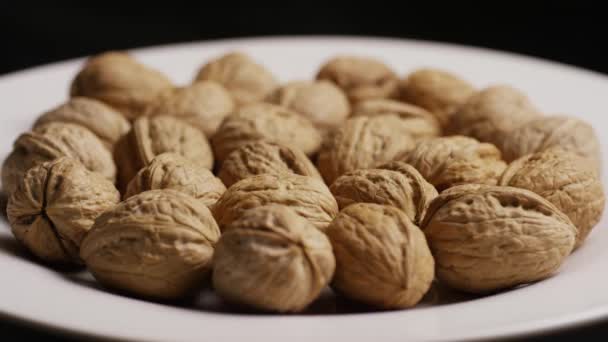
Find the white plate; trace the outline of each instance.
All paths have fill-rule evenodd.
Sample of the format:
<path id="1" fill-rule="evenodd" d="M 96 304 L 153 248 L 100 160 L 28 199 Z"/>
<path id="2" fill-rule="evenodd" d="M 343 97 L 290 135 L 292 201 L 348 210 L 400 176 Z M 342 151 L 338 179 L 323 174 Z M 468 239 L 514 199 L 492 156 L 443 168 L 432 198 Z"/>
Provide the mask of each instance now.
<path id="1" fill-rule="evenodd" d="M 0 313 L 21 320 L 69 332 L 118 339 L 157 341 L 180 340 L 286 341 L 340 340 L 359 341 L 382 340 L 448 340 L 522 335 L 577 324 L 604 317 L 608 314 L 608 276 L 604 262 L 608 256 L 608 232 L 603 227 L 607 220 L 602 220 L 585 245 L 570 257 L 557 275 L 545 281 L 504 293 L 479 299 L 399 311 L 351 314 L 318 314 L 325 309 L 334 310 L 336 304 L 330 301 L 318 303 L 312 315 L 282 315 L 227 314 L 208 294 L 202 297 L 195 308 L 169 306 L 136 300 L 99 290 L 87 276 L 67 275 L 47 269 L 24 257 L 10 234 L 5 221 L 0 222 Z M 420 66 L 435 66 L 456 72 L 480 87 L 495 83 L 507 83 L 522 89 L 547 113 L 567 113 L 589 121 L 600 131 L 606 126 L 607 117 L 605 101 L 608 94 L 608 78 L 598 74 L 558 64 L 515 55 L 465 47 L 402 40 L 322 37 L 304 38 L 248 39 L 177 45 L 132 51 L 144 62 L 164 71 L 179 83 L 188 83 L 199 66 L 208 59 L 233 49 L 243 50 L 270 67 L 282 81 L 311 78 L 321 63 L 335 54 L 369 55 L 383 59 L 401 74 Z M 0 158 L 8 153 L 16 136 L 28 128 L 39 113 L 65 100 L 69 83 L 83 61 L 77 60 L 32 69 L 0 78 L 1 119 L 0 132 Z M 602 145 L 608 146 L 608 135 L 602 135 Z"/>

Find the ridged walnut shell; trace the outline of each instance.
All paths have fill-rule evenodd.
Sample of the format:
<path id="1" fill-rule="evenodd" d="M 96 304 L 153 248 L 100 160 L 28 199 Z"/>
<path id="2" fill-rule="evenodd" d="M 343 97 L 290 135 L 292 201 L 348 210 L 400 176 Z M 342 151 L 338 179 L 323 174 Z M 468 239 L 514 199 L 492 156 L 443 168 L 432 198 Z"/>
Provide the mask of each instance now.
<path id="1" fill-rule="evenodd" d="M 601 182 L 595 175 L 595 170 L 583 167 L 586 161 L 575 153 L 562 150 L 558 148 L 548 150 L 525 156 L 511 163 L 502 175 L 499 184 L 530 190 L 546 199 L 568 216 L 577 229 L 577 236 L 575 248 L 581 245 L 595 225 L 600 221 L 605 205 L 605 196 Z"/>
<path id="2" fill-rule="evenodd" d="M 404 212 L 394 207 L 367 203 L 358 203 L 347 207 L 339 214 L 328 228 L 326 233 L 331 241 L 336 260 L 336 270 L 331 286 L 345 296 L 355 300 L 386 309 L 408 308 L 417 304 L 429 289 L 434 277 L 434 261 L 422 231 L 414 225 Z"/>
<path id="3" fill-rule="evenodd" d="M 209 210 L 204 204 L 181 192 L 166 189 L 147 191 L 130 198 L 100 216 L 82 243 L 80 255 L 95 278 L 104 286 L 142 297 L 162 300 L 179 298 L 191 294 L 205 279 L 210 269 L 215 243 L 219 240 L 220 232 Z"/>
<path id="4" fill-rule="evenodd" d="M 112 182 L 116 179 L 116 168 L 111 153 L 93 133 L 82 126 L 68 123 L 52 122 L 37 127 L 31 132 L 24 133 L 18 137 L 13 146 L 13 150 L 4 162 L 2 172 L 2 181 L 4 190 L 9 194 L 16 188 L 17 184 L 23 177 L 26 171 L 36 165 L 65 156 L 78 160 L 89 170 L 99 173 Z"/>
<path id="5" fill-rule="evenodd" d="M 314 125 L 320 129 L 330 129 L 338 126 L 347 118 L 350 113 L 350 105 L 348 99 L 342 90 L 331 82 L 322 80 L 320 81 L 297 81 L 288 83 L 275 90 L 267 99 L 268 102 L 273 103 L 289 108 L 310 120 Z"/>
<path id="6" fill-rule="evenodd" d="M 555 272 L 573 249 L 576 233 L 576 229 L 566 215 L 545 199 L 527 190 L 508 187 L 469 184 L 451 188 L 442 193 L 431 203 L 421 227 L 425 233 L 435 259 L 438 279 L 453 288 L 472 293 L 487 293 L 547 278 Z"/>
<path id="7" fill-rule="evenodd" d="M 260 101 L 270 94 L 278 85 L 277 81 L 270 71 L 247 55 L 239 52 L 232 52 L 209 62 L 200 69 L 196 77 L 196 81 L 214 81 L 223 85 L 231 94 L 238 105 Z"/>
<path id="8" fill-rule="evenodd" d="M 201 81 L 186 87 L 181 87 L 172 89 L 161 94 L 146 110 L 146 115 L 154 116 L 159 115 L 164 115 L 175 116 L 187 122 L 200 129 L 207 137 L 211 137 L 217 130 L 224 118 L 230 114 L 235 108 L 235 104 L 230 94 L 224 87 L 217 83 L 209 81 Z"/>
<path id="9" fill-rule="evenodd" d="M 74 97 L 67 102 L 41 115 L 36 121 L 34 125 L 34 129 L 50 122 L 58 122 L 78 124 L 88 129 L 98 137 L 111 152 L 114 146 L 121 137 L 129 131 L 130 127 L 130 123 L 117 111 L 101 102 L 94 99 L 81 97 Z"/>
<path id="10" fill-rule="evenodd" d="M 317 80 L 327 80 L 332 82 L 339 86 L 347 95 L 352 102 L 377 98 L 388 98 L 396 95 L 398 83 L 398 77 L 394 71 L 381 61 L 372 58 L 351 56 L 338 56 L 326 62 L 319 70 L 316 77 Z"/>
<path id="11" fill-rule="evenodd" d="M 322 180 L 312 177 L 290 174 L 273 175 L 268 173 L 243 179 L 229 187 L 216 204 L 213 209 L 214 216 L 223 232 L 231 223 L 239 218 L 245 210 L 269 204 L 280 204 L 291 207 L 296 213 L 310 221 L 315 227 L 322 231 L 326 228 L 338 212 L 338 206 L 332 194 Z"/>
<path id="12" fill-rule="evenodd" d="M 315 167 L 305 154 L 295 147 L 291 147 L 277 143 L 262 140 L 246 144 L 231 152 L 221 166 L 218 176 L 223 182 L 228 187 L 245 178 L 261 174 L 275 174 L 292 173 L 305 176 L 309 176 L 321 179 L 320 175 Z"/>
<path id="13" fill-rule="evenodd" d="M 399 159 L 415 167 L 426 180 L 435 186 L 438 191 L 460 184 L 469 183 L 478 183 L 495 185 L 498 179 L 506 167 L 505 162 L 501 160 L 501 153 L 493 144 L 481 143 L 472 138 L 460 136 L 451 136 L 425 140 L 418 143 L 414 149 L 401 156 Z"/>
<path id="14" fill-rule="evenodd" d="M 308 221 L 297 214 L 290 207 L 279 205 L 269 205 L 245 211 L 240 218 L 232 222 L 217 244 L 214 259 L 213 280 L 214 288 L 218 294 L 231 302 L 245 305 L 263 310 L 283 312 L 300 312 L 317 298 L 320 292 L 331 280 L 335 267 L 335 261 L 331 245 L 327 237 Z"/>
<path id="15" fill-rule="evenodd" d="M 286 108 L 276 105 L 265 103 L 255 103 L 240 107 L 237 111 L 226 118 L 212 139 L 213 148 L 217 159 L 222 162 L 231 152 L 244 145 L 253 141 L 266 140 L 294 146 L 310 156 L 318 150 L 321 143 L 321 135 L 309 120 Z"/>
<path id="16" fill-rule="evenodd" d="M 372 168 L 391 161 L 397 156 L 412 149 L 415 145 L 414 139 L 409 135 L 410 129 L 407 121 L 393 115 L 382 115 L 378 116 L 360 116 L 351 118 L 345 122 L 343 126 L 333 132 L 323 145 L 318 157 L 317 166 L 326 183 L 331 184 L 336 178 L 345 173 L 359 169 Z"/>
<path id="17" fill-rule="evenodd" d="M 127 118 L 131 120 L 143 114 L 147 105 L 154 100 L 156 96 L 173 86 L 171 81 L 163 74 L 138 62 L 128 54 L 120 52 L 108 52 L 89 58 L 83 68 L 76 76 L 72 82 L 69 94 L 73 97 L 81 96 L 93 98 L 102 101 L 118 110 Z"/>
<path id="18" fill-rule="evenodd" d="M 173 189 L 187 194 L 209 207 L 216 203 L 217 201 L 226 190 L 226 188 L 220 179 L 214 176 L 212 172 L 177 154 L 173 153 L 164 153 L 157 156 L 151 161 L 149 165 L 141 169 L 128 185 L 124 198 L 128 198 L 145 191 L 160 189 Z"/>
<path id="19" fill-rule="evenodd" d="M 7 208 L 8 219 L 14 236 L 40 259 L 51 264 L 59 265 L 80 264 L 79 251 L 81 242 L 97 216 L 115 206 L 120 201 L 120 195 L 112 183 L 97 173 L 91 172 L 77 161 L 66 157 L 62 157 L 49 162 L 42 163 L 30 169 L 19 182 L 16 189 L 9 198 Z"/>
<path id="20" fill-rule="evenodd" d="M 140 169 L 150 164 L 153 159 L 160 154 L 170 152 L 178 154 L 191 161 L 202 168 L 210 169 L 213 167 L 214 157 L 207 139 L 201 131 L 186 122 L 171 116 L 156 116 L 152 117 L 141 117 L 135 121 L 129 133 L 122 138 L 116 146 L 115 157 L 119 173 L 119 190 L 124 191 L 127 185 Z"/>

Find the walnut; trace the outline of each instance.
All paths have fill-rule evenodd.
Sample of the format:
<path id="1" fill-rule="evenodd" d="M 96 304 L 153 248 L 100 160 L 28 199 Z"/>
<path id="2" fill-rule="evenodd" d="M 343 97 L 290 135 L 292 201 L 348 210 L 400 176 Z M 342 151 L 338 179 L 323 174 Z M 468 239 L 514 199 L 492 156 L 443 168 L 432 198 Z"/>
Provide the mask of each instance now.
<path id="1" fill-rule="evenodd" d="M 348 56 L 338 56 L 326 62 L 319 70 L 316 77 L 317 80 L 328 80 L 336 84 L 342 88 L 352 102 L 369 99 L 393 97 L 397 93 L 398 78 L 395 72 L 382 62 L 378 60 L 371 58 Z"/>
<path id="2" fill-rule="evenodd" d="M 217 83 L 209 81 L 202 81 L 193 84 L 187 87 L 181 87 L 172 89 L 161 94 L 146 110 L 146 115 L 154 116 L 157 115 L 172 115 L 181 118 L 203 131 L 207 137 L 211 137 L 217 130 L 223 119 L 227 116 L 234 110 L 235 106 L 234 102 L 230 94 L 224 87 Z"/>
<path id="3" fill-rule="evenodd" d="M 557 148 L 553 148 L 525 156 L 511 163 L 507 168 L 500 179 L 500 185 L 506 185 L 526 189 L 536 193 L 546 199 L 568 216 L 577 229 L 577 237 L 575 247 L 580 246 L 591 230 L 600 221 L 605 203 L 605 197 L 601 181 L 595 176 L 595 170 L 584 168 L 585 160 L 574 153 Z"/>
<path id="4" fill-rule="evenodd" d="M 141 169 L 128 185 L 125 195 L 125 199 L 145 191 L 160 189 L 171 189 L 183 192 L 202 202 L 204 204 L 209 207 L 216 203 L 219 198 L 226 190 L 226 188 L 220 179 L 216 178 L 211 171 L 200 166 L 176 153 L 164 153 L 157 156 L 145 167 Z"/>
<path id="5" fill-rule="evenodd" d="M 296 312 L 301 311 L 317 298 L 320 292 L 331 280 L 335 267 L 335 261 L 331 245 L 327 237 L 308 221 L 297 214 L 290 207 L 278 205 L 269 205 L 245 211 L 240 218 L 232 222 L 217 244 L 214 260 L 213 279 L 214 289 L 223 297 L 232 302 L 246 305 L 264 310 L 283 312 Z"/>
<path id="6" fill-rule="evenodd" d="M 213 81 L 220 83 L 231 93 L 237 104 L 241 105 L 262 100 L 277 87 L 277 81 L 271 72 L 245 54 L 236 52 L 232 52 L 210 62 L 203 66 L 199 71 L 196 77 L 196 81 L 202 81 L 206 80 Z"/>
<path id="7" fill-rule="evenodd" d="M 221 162 L 233 151 L 242 146 L 253 141 L 266 140 L 297 147 L 309 156 L 317 151 L 321 143 L 321 135 L 309 120 L 284 107 L 266 103 L 255 103 L 240 107 L 236 112 L 226 118 L 213 138 L 212 143 L 216 158 Z"/>
<path id="8" fill-rule="evenodd" d="M 331 184 L 336 178 L 347 172 L 359 169 L 376 167 L 392 160 L 397 156 L 413 148 L 415 144 L 413 138 L 409 135 L 410 129 L 408 121 L 393 115 L 381 115 L 377 116 L 359 116 L 349 119 L 326 140 L 318 156 L 317 165 L 320 172 L 327 184 Z"/>
<path id="9" fill-rule="evenodd" d="M 289 108 L 310 120 L 314 125 L 320 129 L 330 129 L 338 126 L 347 118 L 350 113 L 350 105 L 348 99 L 342 90 L 331 82 L 322 80 L 320 81 L 297 81 L 288 83 L 277 89 L 267 98 L 267 102 L 274 103 Z"/>
<path id="10" fill-rule="evenodd" d="M 405 101 L 422 107 L 432 112 L 437 118 L 443 128 L 447 125 L 451 116 L 458 107 L 466 102 L 466 101 L 475 91 L 474 87 L 468 82 L 449 72 L 437 69 L 424 68 L 416 70 L 407 76 L 400 84 L 401 96 Z"/>
<path id="11" fill-rule="evenodd" d="M 448 134 L 470 136 L 484 142 L 489 142 L 499 146 L 502 139 L 515 129 L 536 118 L 541 115 L 525 94 L 509 86 L 499 85 L 486 88 L 470 96 L 468 100 L 450 117 L 450 121 L 446 130 Z"/>
<path id="12" fill-rule="evenodd" d="M 14 143 L 14 149 L 4 162 L 2 170 L 2 181 L 4 189 L 9 194 L 13 191 L 28 169 L 38 164 L 65 156 L 78 160 L 90 171 L 98 172 L 113 183 L 116 176 L 116 168 L 111 154 L 97 137 L 87 129 L 79 125 L 57 122 L 52 122 L 37 127 L 32 131 L 20 135 Z"/>
<path id="13" fill-rule="evenodd" d="M 200 167 L 209 169 L 213 168 L 213 154 L 206 138 L 202 132 L 186 122 L 171 116 L 155 116 L 153 117 L 141 117 L 134 122 L 131 131 L 121 139 L 117 145 L 115 155 L 119 173 L 119 189 L 123 192 L 130 181 L 140 169 L 148 165 L 158 155 L 168 152 L 176 153 L 195 163 Z"/>
<path id="14" fill-rule="evenodd" d="M 442 193 L 431 203 L 421 227 L 425 233 L 436 262 L 436 270 L 439 280 L 452 287 L 464 291 L 475 293 L 487 293 L 539 280 L 548 277 L 555 272 L 571 251 L 575 241 L 576 229 L 566 215 L 545 199 L 527 190 L 509 187 L 482 185 L 463 185 L 449 189 Z"/>
<path id="15" fill-rule="evenodd" d="M 51 264 L 60 265 L 80 264 L 79 249 L 82 240 L 98 215 L 111 208 L 119 202 L 120 196 L 113 184 L 98 173 L 88 171 L 80 162 L 67 157 L 63 157 L 37 165 L 27 171 L 8 200 L 7 213 L 12 231 L 16 238 L 40 259 Z"/>
<path id="16" fill-rule="evenodd" d="M 90 58 L 71 83 L 70 93 L 71 97 L 83 96 L 97 99 L 110 105 L 118 110 L 128 119 L 134 119 L 141 115 L 149 103 L 162 92 L 172 87 L 171 81 L 160 72 L 140 63 L 126 53 L 118 52 L 108 52 Z"/>
<path id="17" fill-rule="evenodd" d="M 430 287 L 434 277 L 434 261 L 422 231 L 410 221 L 405 213 L 394 207 L 368 203 L 357 203 L 343 209 L 328 228 L 326 232 L 331 242 L 336 260 L 336 268 L 332 286 L 340 293 L 354 300 L 387 309 L 411 307 L 418 303 Z"/>
<path id="18" fill-rule="evenodd" d="M 94 99 L 79 97 L 74 97 L 67 102 L 41 115 L 34 124 L 34 129 L 50 122 L 60 122 L 78 124 L 88 129 L 98 137 L 111 152 L 117 141 L 130 130 L 130 123 L 117 111 L 101 102 Z"/>
<path id="19" fill-rule="evenodd" d="M 246 178 L 229 187 L 216 204 L 213 209 L 214 216 L 221 229 L 225 230 L 232 222 L 240 217 L 245 210 L 268 204 L 282 204 L 290 207 L 298 214 L 307 219 L 317 228 L 323 232 L 338 212 L 338 205 L 326 185 L 319 179 L 311 177 L 286 173 L 280 175 L 264 174 Z"/>
<path id="20" fill-rule="evenodd" d="M 219 238 L 220 232 L 209 210 L 204 204 L 181 192 L 167 189 L 146 191 L 130 198 L 98 217 L 90 231 L 82 242 L 80 255 L 93 275 L 102 285 L 138 296 L 154 299 L 174 299 L 189 295 L 204 281 L 210 269 L 215 244 Z"/>
<path id="21" fill-rule="evenodd" d="M 401 156 L 400 160 L 410 164 L 418 170 L 426 180 L 432 184 L 440 191 L 458 184 L 470 183 L 495 184 L 506 167 L 505 162 L 501 160 L 501 153 L 493 144 L 481 143 L 472 138 L 460 136 L 449 136 L 420 141 L 414 149 Z"/>
<path id="22" fill-rule="evenodd" d="M 416 139 L 439 136 L 441 133 L 441 129 L 437 120 L 434 116 L 423 108 L 389 99 L 375 99 L 362 101 L 356 104 L 353 110 L 353 116 L 358 116 L 363 115 L 367 116 L 388 115 L 395 115 L 407 121 L 410 135 Z"/>
<path id="23" fill-rule="evenodd" d="M 292 173 L 322 179 L 317 170 L 305 154 L 295 147 L 291 147 L 277 143 L 260 140 L 252 142 L 242 146 L 230 153 L 221 166 L 218 176 L 224 183 L 228 187 L 244 178 L 267 173 L 273 174 Z"/>

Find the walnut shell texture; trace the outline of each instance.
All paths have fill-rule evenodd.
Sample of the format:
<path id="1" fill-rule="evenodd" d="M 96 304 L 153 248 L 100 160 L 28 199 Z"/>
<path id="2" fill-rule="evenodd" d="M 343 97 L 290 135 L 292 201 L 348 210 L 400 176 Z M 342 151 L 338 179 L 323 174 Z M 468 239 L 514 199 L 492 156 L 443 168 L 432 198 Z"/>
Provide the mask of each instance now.
<path id="1" fill-rule="evenodd" d="M 429 289 L 434 277 L 434 261 L 422 231 L 410 221 L 405 213 L 394 207 L 368 203 L 359 203 L 349 206 L 341 211 L 329 227 L 326 232 L 332 244 L 336 260 L 336 269 L 332 285 L 340 293 L 352 299 L 386 309 L 405 308 L 415 306 Z"/>
<path id="2" fill-rule="evenodd" d="M 282 175 L 264 174 L 246 178 L 229 187 L 216 204 L 213 209 L 214 216 L 221 229 L 225 230 L 232 222 L 240 217 L 245 210 L 269 204 L 280 204 L 288 206 L 301 216 L 307 219 L 317 228 L 323 232 L 338 212 L 338 206 L 332 194 L 322 180 L 316 178 L 287 173 Z"/>
<path id="3" fill-rule="evenodd" d="M 67 157 L 62 157 L 57 159 L 37 165 L 27 171 L 8 200 L 7 213 L 13 234 L 22 243 L 35 255 L 42 260 L 51 264 L 65 265 L 81 263 L 79 256 L 79 250 L 82 239 L 93 224 L 97 216 L 115 206 L 120 201 L 120 195 L 112 183 L 99 174 L 89 171 L 79 162 Z"/>
<path id="4" fill-rule="evenodd" d="M 181 192 L 166 189 L 147 191 L 129 198 L 98 218 L 88 234 L 82 242 L 80 255 L 95 278 L 104 286 L 142 297 L 163 300 L 184 297 L 200 286 L 209 272 L 215 244 L 219 238 L 220 232 L 209 210 L 204 204 Z"/>
<path id="5" fill-rule="evenodd" d="M 305 154 L 295 147 L 291 147 L 277 143 L 265 141 L 261 140 L 246 144 L 231 152 L 221 166 L 218 176 L 226 186 L 230 187 L 233 184 L 245 178 L 266 173 L 273 174 L 292 173 L 305 176 L 309 176 L 321 179 L 319 172 Z"/>
<path id="6" fill-rule="evenodd" d="M 572 250 L 575 242 L 576 229 L 566 215 L 545 199 L 527 190 L 509 187 L 468 184 L 449 189 L 442 193 L 431 203 L 421 227 L 425 233 L 436 262 L 436 270 L 439 280 L 452 287 L 464 291 L 475 293 L 487 293 L 539 280 L 550 276 L 556 271 Z"/>
<path id="7" fill-rule="evenodd" d="M 220 179 L 214 176 L 212 172 L 181 156 L 175 153 L 164 153 L 157 156 L 151 161 L 149 165 L 141 169 L 128 185 L 124 198 L 128 198 L 145 191 L 160 189 L 171 189 L 183 192 L 200 201 L 210 208 L 216 202 L 226 190 L 226 188 Z"/>
<path id="8" fill-rule="evenodd" d="M 223 297 L 232 302 L 243 304 L 264 310 L 283 312 L 296 312 L 301 311 L 317 298 L 320 292 L 331 280 L 335 267 L 335 261 L 331 245 L 327 237 L 310 223 L 287 206 L 269 205 L 245 211 L 240 218 L 232 222 L 229 229 L 222 236 L 216 246 L 214 261 L 213 279 L 214 289 Z"/>

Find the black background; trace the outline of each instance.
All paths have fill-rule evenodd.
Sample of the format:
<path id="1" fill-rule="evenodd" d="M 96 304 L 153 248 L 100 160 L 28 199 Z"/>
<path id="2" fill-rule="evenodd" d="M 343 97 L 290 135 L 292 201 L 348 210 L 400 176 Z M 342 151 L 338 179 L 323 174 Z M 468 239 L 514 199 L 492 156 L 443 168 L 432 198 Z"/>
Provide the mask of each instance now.
<path id="1" fill-rule="evenodd" d="M 40 8 L 36 3 L 17 7 L 0 4 L 0 74 L 6 73 L 45 63 L 92 54 L 111 49 L 122 49 L 178 42 L 252 36 L 319 34 L 380 36 L 431 40 L 486 47 L 536 56 L 608 73 L 608 56 L 604 52 L 607 41 L 608 25 L 604 9 L 588 6 L 565 4 L 540 5 L 512 2 L 492 2 L 482 5 L 460 1 L 447 3 L 438 1 L 425 5 L 404 3 L 399 7 L 387 7 L 383 4 L 367 2 L 367 6 L 339 6 L 290 4 L 286 6 L 243 8 L 234 3 L 224 8 L 211 7 L 205 2 L 197 7 L 191 7 L 125 8 L 125 3 L 104 9 L 64 8 Z M 589 326 L 563 332 L 553 332 L 548 336 L 534 340 L 561 340 L 598 338 L 608 334 L 608 324 L 594 324 Z M 47 335 L 38 330 L 26 329 L 5 320 L 0 320 L 0 333 L 2 337 L 44 339 L 48 341 L 63 341 L 63 337 Z"/>

